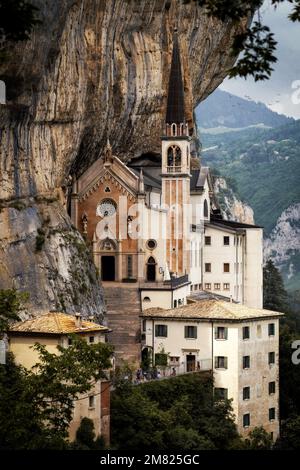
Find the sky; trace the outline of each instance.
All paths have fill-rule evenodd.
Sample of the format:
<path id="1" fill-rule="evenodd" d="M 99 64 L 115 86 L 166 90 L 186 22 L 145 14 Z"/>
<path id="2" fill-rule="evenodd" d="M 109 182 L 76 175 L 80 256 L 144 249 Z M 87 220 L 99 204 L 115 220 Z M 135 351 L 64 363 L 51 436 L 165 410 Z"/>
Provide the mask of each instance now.
<path id="1" fill-rule="evenodd" d="M 276 54 L 278 61 L 274 66 L 274 71 L 270 79 L 264 82 L 256 82 L 250 77 L 246 80 L 241 78 L 233 79 L 226 79 L 219 88 L 244 98 L 248 96 L 255 101 L 261 101 L 274 111 L 289 116 L 300 119 L 300 22 L 292 23 L 287 17 L 292 8 L 287 1 L 278 6 L 277 10 L 272 6 L 270 0 L 266 0 L 261 10 L 263 23 L 269 26 L 271 31 L 275 33 L 275 38 L 278 42 Z"/>

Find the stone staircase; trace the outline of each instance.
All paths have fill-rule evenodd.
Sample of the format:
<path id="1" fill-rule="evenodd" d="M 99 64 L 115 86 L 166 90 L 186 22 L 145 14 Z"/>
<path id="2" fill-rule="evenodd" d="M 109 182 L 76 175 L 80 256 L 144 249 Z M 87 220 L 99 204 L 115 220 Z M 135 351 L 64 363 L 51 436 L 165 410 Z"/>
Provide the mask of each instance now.
<path id="1" fill-rule="evenodd" d="M 139 316 L 141 312 L 140 293 L 137 287 L 121 283 L 115 283 L 103 282 L 104 297 L 106 306 L 108 327 L 114 330 L 109 335 L 109 341 L 115 346 L 115 351 L 116 363 L 119 364 L 122 359 L 131 363 L 140 363 L 140 353 L 141 349 L 140 342 L 140 320 Z"/>

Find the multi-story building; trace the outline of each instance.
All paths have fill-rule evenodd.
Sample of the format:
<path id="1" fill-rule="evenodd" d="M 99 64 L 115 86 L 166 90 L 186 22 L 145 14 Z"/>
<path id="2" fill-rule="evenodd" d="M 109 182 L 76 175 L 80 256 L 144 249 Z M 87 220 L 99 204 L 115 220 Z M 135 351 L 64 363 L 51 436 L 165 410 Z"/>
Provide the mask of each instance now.
<path id="1" fill-rule="evenodd" d="M 213 373 L 215 392 L 220 398 L 232 399 L 232 406 L 239 432 L 244 436 L 255 427 L 262 426 L 276 439 L 279 433 L 279 319 L 283 314 L 263 309 L 253 308 L 227 301 L 211 299 L 208 297 L 175 309 L 149 309 L 144 311 L 142 315 L 143 345 L 143 354 L 152 356 L 153 363 L 159 362 L 162 354 L 166 356 L 167 365 L 162 372 L 168 375 L 174 375 L 204 370 L 209 370 Z"/>
<path id="2" fill-rule="evenodd" d="M 97 324 L 92 321 L 86 321 L 82 319 L 80 314 L 73 316 L 62 313 L 54 312 L 50 312 L 33 319 L 17 323 L 10 328 L 9 333 L 9 349 L 14 355 L 16 363 L 22 365 L 26 368 L 30 369 L 39 362 L 39 355 L 37 350 L 33 349 L 34 344 L 38 343 L 46 346 L 47 351 L 53 354 L 58 354 L 57 346 L 68 347 L 71 341 L 70 335 L 75 334 L 92 344 L 100 342 L 105 342 L 105 337 L 109 330 L 107 327 Z M 93 422 L 96 437 L 102 436 L 107 444 L 109 444 L 110 434 L 110 382 L 107 380 L 99 380 L 94 385 L 91 391 L 74 402 L 73 417 L 69 429 L 69 441 L 75 440 L 77 430 L 83 417 L 89 417 Z"/>
<path id="3" fill-rule="evenodd" d="M 204 290 L 224 295 L 236 301 L 251 307 L 262 307 L 263 289 L 262 268 L 263 264 L 262 251 L 262 228 L 257 226 L 219 219 L 216 217 L 211 217 L 211 219 L 205 223 L 203 259 L 203 286 Z"/>
<path id="4" fill-rule="evenodd" d="M 187 122 L 184 98 L 184 78 L 182 73 L 177 33 L 174 38 L 165 120 L 161 142 L 161 155 L 144 154 L 126 163 L 115 157 L 109 142 L 103 155 L 88 169 L 74 181 L 71 202 L 71 215 L 73 223 L 84 235 L 91 244 L 95 263 L 99 270 L 107 305 L 108 324 L 113 329 L 112 340 L 116 349 L 116 358 L 139 362 L 141 353 L 139 313 L 146 308 L 162 307 L 168 309 L 185 305 L 189 295 L 203 290 L 218 293 L 253 307 L 262 307 L 262 228 L 222 220 L 209 168 L 201 166 L 195 150 L 193 134 L 193 123 Z M 187 113 L 192 116 L 192 109 Z"/>

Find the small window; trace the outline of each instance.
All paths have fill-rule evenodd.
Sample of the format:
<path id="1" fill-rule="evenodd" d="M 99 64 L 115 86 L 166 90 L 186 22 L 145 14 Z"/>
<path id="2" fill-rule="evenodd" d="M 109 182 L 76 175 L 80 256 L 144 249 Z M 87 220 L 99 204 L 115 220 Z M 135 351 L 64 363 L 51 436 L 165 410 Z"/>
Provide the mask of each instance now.
<path id="1" fill-rule="evenodd" d="M 275 352 L 269 352 L 268 357 L 268 361 L 269 365 L 274 364 L 275 364 Z"/>
<path id="2" fill-rule="evenodd" d="M 268 335 L 271 336 L 275 336 L 275 325 L 274 323 L 270 323 L 269 325 L 268 323 Z"/>
<path id="3" fill-rule="evenodd" d="M 250 414 L 248 413 L 246 414 L 244 414 L 243 417 L 243 427 L 249 427 L 250 425 Z"/>
<path id="4" fill-rule="evenodd" d="M 90 409 L 95 407 L 95 396 L 89 396 L 89 407 Z"/>
<path id="5" fill-rule="evenodd" d="M 207 246 L 211 246 L 211 236 L 205 236 L 205 245 Z"/>
<path id="6" fill-rule="evenodd" d="M 227 400 L 228 398 L 228 389 L 226 388 L 216 388 L 215 387 L 214 392 L 215 399 L 220 400 Z"/>
<path id="7" fill-rule="evenodd" d="M 249 400 L 250 398 L 250 387 L 248 386 L 246 387 L 244 387 L 243 390 L 243 400 Z"/>
<path id="8" fill-rule="evenodd" d="M 228 358 L 223 356 L 216 356 L 215 359 L 215 368 L 218 369 L 227 369 L 228 367 Z"/>
<path id="9" fill-rule="evenodd" d="M 245 326 L 244 328 L 243 326 L 243 340 L 249 339 L 250 337 L 250 328 L 249 326 Z"/>
<path id="10" fill-rule="evenodd" d="M 271 381 L 273 382 L 269 382 L 269 395 L 275 394 L 276 390 L 276 385 L 275 381 Z"/>
<path id="11" fill-rule="evenodd" d="M 220 290 L 221 288 L 221 284 L 219 283 L 215 283 L 214 286 L 214 290 Z"/>
<path id="12" fill-rule="evenodd" d="M 230 271 L 230 263 L 224 263 L 223 266 L 224 273 L 229 273 Z"/>
<path id="13" fill-rule="evenodd" d="M 226 327 L 216 327 L 215 330 L 215 339 L 220 340 L 227 340 L 228 338 L 228 328 Z"/>
<path id="14" fill-rule="evenodd" d="M 177 308 L 177 300 L 174 300 L 174 308 Z"/>
<path id="15" fill-rule="evenodd" d="M 147 321 L 148 320 L 144 319 L 142 321 L 142 331 L 145 332 L 146 332 Z"/>
<path id="16" fill-rule="evenodd" d="M 243 369 L 249 369 L 250 367 L 250 356 L 243 356 Z"/>
<path id="17" fill-rule="evenodd" d="M 261 325 L 257 325 L 257 337 L 260 338 L 261 338 L 262 334 L 262 329 Z"/>
<path id="18" fill-rule="evenodd" d="M 230 238 L 229 236 L 225 236 L 223 237 L 224 243 L 225 246 L 229 246 L 230 244 Z"/>
<path id="19" fill-rule="evenodd" d="M 185 338 L 197 339 L 197 327 L 195 326 L 185 326 Z"/>
<path id="20" fill-rule="evenodd" d="M 211 290 L 211 283 L 205 283 L 205 290 Z"/>
<path id="21" fill-rule="evenodd" d="M 73 343 L 73 339 L 72 338 L 68 338 L 68 344 L 70 347 Z"/>
<path id="22" fill-rule="evenodd" d="M 223 286 L 223 290 L 230 290 L 230 283 L 224 283 Z"/>
<path id="23" fill-rule="evenodd" d="M 211 263 L 205 263 L 205 271 L 206 273 L 210 273 L 211 271 Z"/>
<path id="24" fill-rule="evenodd" d="M 152 250 L 156 248 L 157 244 L 157 242 L 155 240 L 151 239 L 147 241 L 147 246 L 149 250 Z"/>
<path id="25" fill-rule="evenodd" d="M 170 356 L 170 363 L 174 365 L 175 364 L 179 365 L 177 364 L 179 364 L 180 357 L 176 356 Z"/>
<path id="26" fill-rule="evenodd" d="M 164 367 L 168 365 L 168 355 L 164 353 L 155 353 L 155 365 L 158 366 Z"/>
<path id="27" fill-rule="evenodd" d="M 132 278 L 133 274 L 133 257 L 132 255 L 128 255 L 127 258 L 127 276 L 128 278 Z"/>
<path id="28" fill-rule="evenodd" d="M 150 300 L 151 302 L 150 297 L 146 296 L 143 298 L 143 302 L 150 302 Z"/>
<path id="29" fill-rule="evenodd" d="M 208 218 L 209 213 L 207 212 L 209 212 L 208 209 L 208 204 L 206 198 L 204 201 L 204 217 L 207 218 Z"/>
<path id="30" fill-rule="evenodd" d="M 269 421 L 272 421 L 276 419 L 276 412 L 275 408 L 269 408 Z"/>
<path id="31" fill-rule="evenodd" d="M 168 335 L 168 329 L 167 325 L 155 325 L 155 336 L 158 337 L 167 337 Z"/>
<path id="32" fill-rule="evenodd" d="M 95 337 L 94 336 L 90 336 L 89 339 L 89 343 L 94 343 L 95 341 Z"/>

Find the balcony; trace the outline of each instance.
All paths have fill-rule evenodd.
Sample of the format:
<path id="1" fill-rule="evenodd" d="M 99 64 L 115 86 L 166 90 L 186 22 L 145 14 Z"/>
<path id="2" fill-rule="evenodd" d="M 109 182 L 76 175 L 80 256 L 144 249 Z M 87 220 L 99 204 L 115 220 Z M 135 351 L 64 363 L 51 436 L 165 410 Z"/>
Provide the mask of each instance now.
<path id="1" fill-rule="evenodd" d="M 180 166 L 168 166 L 167 169 L 167 173 L 173 173 L 171 174 L 181 173 L 182 171 L 182 167 Z"/>

